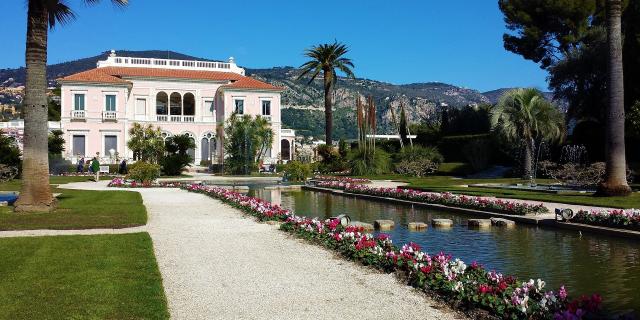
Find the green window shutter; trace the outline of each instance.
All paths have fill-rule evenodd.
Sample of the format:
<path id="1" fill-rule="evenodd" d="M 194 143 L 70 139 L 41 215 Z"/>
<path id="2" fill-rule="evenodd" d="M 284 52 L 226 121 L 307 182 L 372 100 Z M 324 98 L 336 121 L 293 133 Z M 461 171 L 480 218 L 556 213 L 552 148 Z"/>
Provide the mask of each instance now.
<path id="1" fill-rule="evenodd" d="M 83 94 L 75 94 L 74 97 L 75 100 L 74 107 L 75 110 L 85 110 L 85 95 Z"/>
<path id="2" fill-rule="evenodd" d="M 114 95 L 106 95 L 105 98 L 105 110 L 108 111 L 116 111 L 116 96 Z"/>

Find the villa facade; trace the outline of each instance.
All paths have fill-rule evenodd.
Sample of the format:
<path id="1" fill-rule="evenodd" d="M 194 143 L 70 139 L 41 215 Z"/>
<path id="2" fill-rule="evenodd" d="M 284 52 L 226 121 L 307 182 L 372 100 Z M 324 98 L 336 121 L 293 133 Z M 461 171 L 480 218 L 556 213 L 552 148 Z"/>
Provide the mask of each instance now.
<path id="1" fill-rule="evenodd" d="M 73 161 L 80 157 L 93 157 L 98 151 L 104 161 L 114 161 L 115 152 L 121 158 L 133 158 L 133 152 L 127 148 L 128 132 L 133 123 L 150 124 L 161 128 L 164 138 L 179 134 L 188 134 L 195 142 L 196 148 L 189 151 L 197 164 L 203 161 L 218 163 L 224 162 L 223 138 L 225 121 L 234 113 L 266 117 L 274 133 L 274 143 L 264 157 L 264 163 L 275 163 L 280 160 L 285 162 L 292 159 L 295 131 L 281 128 L 280 112 L 282 88 L 245 76 L 245 70 L 237 66 L 232 57 L 226 62 L 120 57 L 113 51 L 106 61 L 99 61 L 96 68 L 58 79 L 61 86 L 61 125 L 66 143 L 65 157 Z"/>

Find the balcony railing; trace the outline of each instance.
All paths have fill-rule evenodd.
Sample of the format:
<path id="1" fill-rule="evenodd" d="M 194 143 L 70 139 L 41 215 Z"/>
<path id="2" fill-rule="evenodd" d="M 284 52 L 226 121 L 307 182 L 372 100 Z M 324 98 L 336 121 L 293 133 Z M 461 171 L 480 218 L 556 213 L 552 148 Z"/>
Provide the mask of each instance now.
<path id="1" fill-rule="evenodd" d="M 272 118 L 271 115 L 261 115 L 261 117 L 265 119 L 269 122 L 271 122 Z"/>
<path id="2" fill-rule="evenodd" d="M 103 121 L 116 121 L 117 117 L 116 111 L 103 111 L 102 116 Z"/>
<path id="3" fill-rule="evenodd" d="M 157 115 L 157 118 L 156 118 L 158 122 L 195 122 L 195 116 L 191 115 Z"/>
<path id="4" fill-rule="evenodd" d="M 85 110 L 72 110 L 71 113 L 71 118 L 74 119 L 82 119 L 82 120 L 86 119 L 86 114 Z"/>

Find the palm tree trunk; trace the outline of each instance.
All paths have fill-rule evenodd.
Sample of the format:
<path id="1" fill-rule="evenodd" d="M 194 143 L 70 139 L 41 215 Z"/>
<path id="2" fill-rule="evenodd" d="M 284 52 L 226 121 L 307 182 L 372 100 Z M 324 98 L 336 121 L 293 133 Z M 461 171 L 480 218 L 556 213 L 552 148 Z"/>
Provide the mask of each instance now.
<path id="1" fill-rule="evenodd" d="M 523 174 L 522 179 L 525 179 L 531 181 L 533 176 L 532 161 L 533 163 L 533 144 L 531 139 L 525 139 L 525 150 L 523 168 Z"/>
<path id="2" fill-rule="evenodd" d="M 608 196 L 623 195 L 627 195 L 632 192 L 626 181 L 626 169 L 625 146 L 624 132 L 625 126 L 624 103 L 624 93 L 622 51 L 621 16 L 621 0 L 606 0 L 607 37 L 609 48 L 608 91 L 609 95 L 608 107 L 606 113 L 607 124 L 606 127 L 606 167 L 605 180 L 599 187 L 599 194 Z"/>
<path id="3" fill-rule="evenodd" d="M 332 117 L 332 101 L 331 97 L 332 89 L 331 70 L 324 70 L 324 96 L 325 118 L 325 139 L 327 145 L 332 145 L 332 128 L 333 124 Z"/>
<path id="4" fill-rule="evenodd" d="M 28 8 L 26 47 L 26 81 L 25 98 L 23 107 L 24 113 L 24 139 L 22 183 L 21 191 L 15 207 L 16 212 L 50 211 L 54 208 L 55 202 L 50 189 L 49 180 L 48 155 L 48 117 L 46 89 L 47 87 L 46 74 L 48 24 L 48 11 L 41 5 L 37 5 L 38 1 L 29 1 Z"/>

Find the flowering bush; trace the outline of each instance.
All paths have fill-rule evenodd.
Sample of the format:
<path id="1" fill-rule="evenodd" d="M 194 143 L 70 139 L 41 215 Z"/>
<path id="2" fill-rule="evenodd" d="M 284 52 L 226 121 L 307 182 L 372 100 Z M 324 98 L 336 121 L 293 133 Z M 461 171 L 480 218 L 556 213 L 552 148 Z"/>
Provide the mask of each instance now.
<path id="1" fill-rule="evenodd" d="M 173 188 L 178 188 L 182 187 L 182 183 L 178 182 L 165 181 L 161 182 L 151 182 L 147 181 L 145 182 L 141 182 L 134 180 L 119 178 L 114 178 L 108 185 L 108 187 L 131 188 L 160 188 L 164 187 Z"/>
<path id="2" fill-rule="evenodd" d="M 372 182 L 368 179 L 358 178 L 345 177 L 335 176 L 314 176 L 314 180 L 324 181 L 328 181 L 341 183 L 358 184 L 366 184 Z"/>
<path id="3" fill-rule="evenodd" d="M 581 223 L 628 229 L 636 230 L 640 230 L 640 209 L 634 209 L 627 210 L 619 209 L 609 210 L 605 209 L 598 210 L 579 210 L 572 219 L 572 221 Z"/>
<path id="4" fill-rule="evenodd" d="M 370 187 L 359 184 L 334 181 L 328 181 L 326 182 L 320 182 L 317 186 L 337 189 L 341 189 L 347 192 L 407 200 L 458 207 L 473 209 L 484 210 L 516 215 L 535 214 L 548 212 L 548 209 L 542 204 L 536 205 L 511 201 L 473 196 L 457 195 L 447 192 L 443 193 L 427 192 L 409 189 L 393 188 Z"/>

